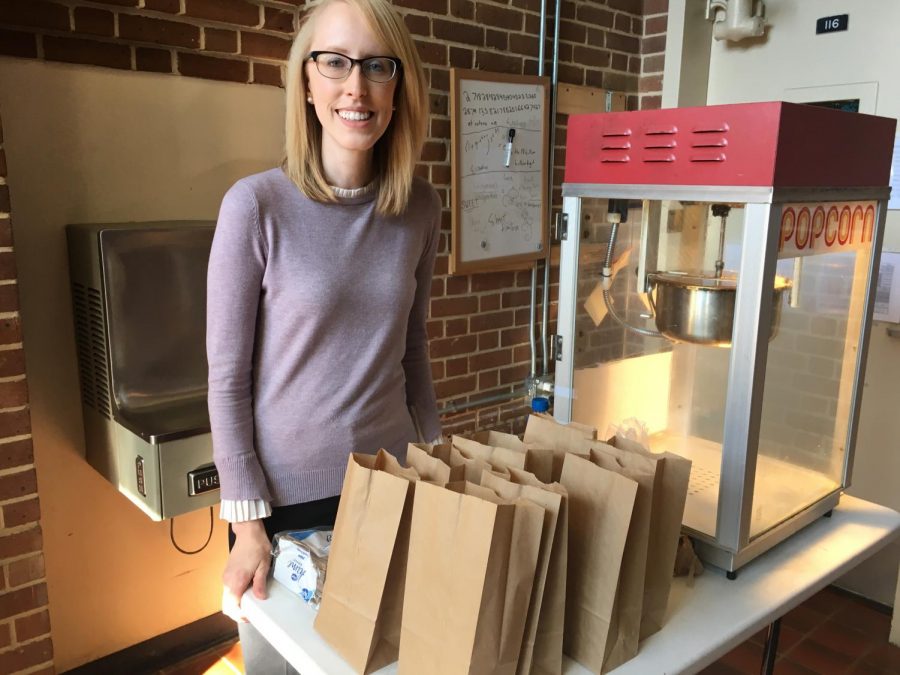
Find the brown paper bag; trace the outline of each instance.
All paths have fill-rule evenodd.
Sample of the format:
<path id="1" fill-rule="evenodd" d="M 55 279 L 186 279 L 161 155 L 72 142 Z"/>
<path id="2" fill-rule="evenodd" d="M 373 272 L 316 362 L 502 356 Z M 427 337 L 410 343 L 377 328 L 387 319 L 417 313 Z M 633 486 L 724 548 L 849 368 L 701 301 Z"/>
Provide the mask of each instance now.
<path id="1" fill-rule="evenodd" d="M 321 605 L 314 621 L 315 630 L 359 673 L 369 673 L 396 660 L 399 648 L 400 618 L 403 604 L 409 531 L 416 473 L 410 469 L 403 469 L 394 457 L 380 449 L 377 455 L 354 453 L 349 458 L 333 535 Z"/>
<path id="2" fill-rule="evenodd" d="M 549 563 L 544 595 L 537 627 L 531 672 L 540 675 L 557 675 L 561 674 L 565 617 L 566 583 L 569 538 L 568 531 L 568 496 L 564 487 L 558 483 L 547 484 L 539 480 L 529 472 L 510 469 L 510 480 L 517 484 L 534 486 L 560 495 L 560 505 Z"/>
<path id="3" fill-rule="evenodd" d="M 471 435 L 471 439 L 484 445 L 496 447 L 501 447 L 522 452 L 526 450 L 525 443 L 516 435 L 493 430 L 476 432 Z"/>
<path id="4" fill-rule="evenodd" d="M 673 576 L 672 572 L 677 552 L 692 464 L 690 460 L 670 452 L 654 453 L 636 441 L 614 436 L 608 443 L 614 447 L 638 453 L 657 462 L 657 478 L 652 509 L 650 535 L 647 554 L 647 563 L 640 635 L 641 640 L 658 631 L 663 624 Z"/>
<path id="5" fill-rule="evenodd" d="M 504 499 L 508 500 L 525 499 L 544 509 L 544 520 L 538 560 L 531 596 L 525 623 L 525 629 L 516 673 L 526 675 L 530 673 L 545 672 L 534 665 L 534 655 L 538 625 L 543 609 L 543 603 L 547 590 L 547 577 L 551 555 L 553 550 L 562 498 L 560 494 L 532 485 L 518 484 L 491 473 L 485 473 L 482 478 L 482 486 L 491 489 Z M 561 669 L 562 645 L 560 640 L 558 657 Z M 548 604 L 552 601 L 548 597 Z"/>
<path id="6" fill-rule="evenodd" d="M 467 483 L 452 483 L 445 488 L 425 483 L 418 483 L 413 513 L 405 599 L 402 623 L 399 670 L 400 675 L 487 673 L 501 675 L 515 675 L 539 551 L 544 515 L 541 508 L 525 500 L 510 502 L 500 499 L 493 491 Z"/>
<path id="7" fill-rule="evenodd" d="M 596 430 L 585 425 L 574 423 L 566 425 L 559 423 L 551 416 L 544 414 L 533 414 L 528 417 L 524 438 L 527 447 L 542 449 L 570 451 L 579 448 L 577 441 L 582 440 L 596 440 Z"/>
<path id="8" fill-rule="evenodd" d="M 524 451 L 500 446 L 492 446 L 483 444 L 477 441 L 460 436 L 454 435 L 451 439 L 451 445 L 458 450 L 467 459 L 476 459 L 488 462 L 495 469 L 504 469 L 512 467 L 524 470 L 526 456 Z"/>
<path id="9" fill-rule="evenodd" d="M 638 486 L 636 482 L 569 453 L 564 460 L 561 482 L 569 494 L 569 541 L 564 652 L 597 674 L 601 672 L 609 638 L 614 604 L 624 551 Z"/>
<path id="10" fill-rule="evenodd" d="M 451 466 L 429 452 L 431 447 L 426 444 L 408 443 L 406 465 L 416 471 L 420 479 L 441 484 L 463 480 L 465 476 L 465 466 L 461 464 L 457 466 Z"/>
<path id="11" fill-rule="evenodd" d="M 634 657 L 638 650 L 651 519 L 656 477 L 657 463 L 639 454 L 623 451 L 598 441 L 591 453 L 591 461 L 599 466 L 622 475 L 636 482 L 638 487 L 623 555 L 622 568 L 616 595 L 609 640 L 603 670 L 608 671 Z"/>

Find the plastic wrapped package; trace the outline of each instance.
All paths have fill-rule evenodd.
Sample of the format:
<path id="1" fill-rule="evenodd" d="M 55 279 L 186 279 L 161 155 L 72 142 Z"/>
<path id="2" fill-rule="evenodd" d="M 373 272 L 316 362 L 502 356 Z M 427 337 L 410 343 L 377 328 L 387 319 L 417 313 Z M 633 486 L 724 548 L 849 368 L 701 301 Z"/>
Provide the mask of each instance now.
<path id="1" fill-rule="evenodd" d="M 332 539 L 332 529 L 313 529 L 278 532 L 273 539 L 273 575 L 275 580 L 300 597 L 317 610 L 321 600 L 326 573 L 327 562 Z"/>

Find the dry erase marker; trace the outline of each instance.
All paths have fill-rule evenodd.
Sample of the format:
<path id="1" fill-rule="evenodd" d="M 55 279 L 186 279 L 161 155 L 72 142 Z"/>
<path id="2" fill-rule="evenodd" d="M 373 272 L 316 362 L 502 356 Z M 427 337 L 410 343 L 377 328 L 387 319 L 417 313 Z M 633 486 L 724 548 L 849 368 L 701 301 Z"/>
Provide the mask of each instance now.
<path id="1" fill-rule="evenodd" d="M 505 166 L 509 168 L 510 164 L 512 151 L 513 141 L 516 132 L 514 128 L 510 128 L 508 132 L 507 140 L 505 148 Z"/>

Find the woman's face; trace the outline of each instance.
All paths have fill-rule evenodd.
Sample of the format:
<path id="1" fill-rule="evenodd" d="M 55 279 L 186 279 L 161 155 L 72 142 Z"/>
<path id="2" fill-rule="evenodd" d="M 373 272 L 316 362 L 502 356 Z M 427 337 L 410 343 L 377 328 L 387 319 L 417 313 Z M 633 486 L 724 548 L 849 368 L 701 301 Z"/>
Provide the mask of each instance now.
<path id="1" fill-rule="evenodd" d="M 346 79 L 330 79 L 319 72 L 314 62 L 308 60 L 305 67 L 308 84 L 308 91 L 317 116 L 322 126 L 322 156 L 326 165 L 334 161 L 371 162 L 372 150 L 377 140 L 382 136 L 391 120 L 394 95 L 400 73 L 386 83 L 373 82 L 363 77 L 360 64 L 354 64 Z M 374 35 L 360 12 L 345 2 L 335 2 L 324 8 L 316 20 L 310 51 L 334 52 L 357 59 L 375 56 L 392 56 Z"/>

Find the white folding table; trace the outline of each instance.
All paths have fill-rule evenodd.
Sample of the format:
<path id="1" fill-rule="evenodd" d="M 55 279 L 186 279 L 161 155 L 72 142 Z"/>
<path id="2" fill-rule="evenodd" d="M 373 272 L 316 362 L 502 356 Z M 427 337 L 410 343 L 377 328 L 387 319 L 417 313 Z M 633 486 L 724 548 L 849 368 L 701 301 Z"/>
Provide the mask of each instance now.
<path id="1" fill-rule="evenodd" d="M 689 588 L 683 579 L 675 579 L 669 601 L 666 621 L 662 630 L 644 641 L 637 656 L 613 671 L 610 675 L 671 675 L 697 672 L 776 620 L 887 544 L 900 533 L 900 514 L 892 510 L 845 494 L 831 517 L 820 519 L 742 568 L 736 580 L 728 580 L 720 569 L 708 568 Z M 247 592 L 243 597 L 242 605 L 249 620 L 297 670 L 305 675 L 350 675 L 354 672 L 313 630 L 314 611 L 277 583 L 270 581 L 268 599 L 260 601 Z M 563 670 L 566 675 L 583 675 L 590 672 L 575 661 L 567 660 Z M 377 671 L 377 675 L 391 675 L 397 672 L 396 663 Z"/>

